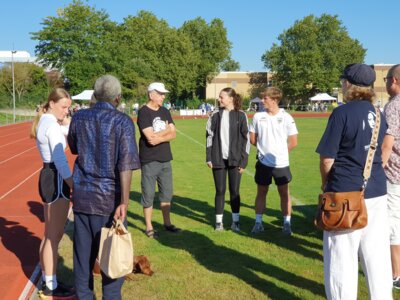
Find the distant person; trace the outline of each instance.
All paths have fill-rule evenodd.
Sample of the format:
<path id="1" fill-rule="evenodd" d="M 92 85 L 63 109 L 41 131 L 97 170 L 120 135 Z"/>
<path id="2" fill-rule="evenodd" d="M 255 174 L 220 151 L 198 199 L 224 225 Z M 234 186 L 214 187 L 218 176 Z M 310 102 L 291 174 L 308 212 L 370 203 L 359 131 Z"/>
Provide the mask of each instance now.
<path id="1" fill-rule="evenodd" d="M 246 113 L 241 110 L 241 99 L 234 89 L 230 88 L 223 88 L 219 95 L 219 105 L 220 109 L 212 113 L 208 120 L 206 128 L 206 163 L 212 170 L 216 192 L 215 195 L 215 211 L 216 217 L 215 230 L 220 231 L 224 230 L 223 221 L 223 215 L 225 202 L 226 178 L 228 176 L 230 199 L 230 203 L 232 214 L 232 220 L 231 229 L 235 232 L 240 232 L 240 227 L 239 223 L 240 215 L 240 186 L 241 176 L 247 166 L 250 147 L 248 132 L 248 122 Z"/>
<path id="2" fill-rule="evenodd" d="M 390 100 L 385 106 L 384 111 L 388 125 L 388 129 L 385 136 L 382 149 L 383 149 L 382 157 L 387 179 L 388 208 L 389 212 L 390 234 L 393 286 L 397 289 L 400 289 L 400 63 L 390 68 L 385 79 L 387 92 L 390 96 Z"/>
<path id="3" fill-rule="evenodd" d="M 383 138 L 388 127 L 380 111 L 381 117 L 378 144 L 373 158 L 371 175 L 367 183 L 364 195 L 368 216 L 368 224 L 363 229 L 339 231 L 323 231 L 324 282 L 327 299 L 357 299 L 358 276 L 360 260 L 366 278 L 369 294 L 369 299 L 386 300 L 392 299 L 392 286 L 389 239 L 389 227 L 387 207 L 386 182 L 385 174 L 382 166 L 381 149 Z M 376 118 L 376 111 L 373 103 L 375 95 L 372 86 L 376 77 L 375 72 L 370 66 L 356 63 L 346 66 L 341 77 L 342 85 L 342 91 L 347 103 L 335 109 L 330 116 L 326 129 L 316 150 L 320 155 L 321 188 L 323 192 L 346 192 L 360 190 L 364 183 L 363 173 L 371 140 L 372 132 L 375 126 Z"/>
<path id="4" fill-rule="evenodd" d="M 294 120 L 290 114 L 279 108 L 279 104 L 283 95 L 280 89 L 273 87 L 267 87 L 261 96 L 263 105 L 267 110 L 264 112 L 259 112 L 254 115 L 252 124 L 250 128 L 250 140 L 251 144 L 257 147 L 257 159 L 255 177 L 255 181 L 257 185 L 257 193 L 255 203 L 255 208 L 256 218 L 252 233 L 258 233 L 264 231 L 262 220 L 263 214 L 266 207 L 266 197 L 273 178 L 277 187 L 280 198 L 281 209 L 283 216 L 283 233 L 286 235 L 292 235 L 291 220 L 292 205 L 289 190 L 289 184 L 292 179 L 292 176 L 289 165 L 289 152 L 297 146 L 297 138 L 298 132 Z"/>
<path id="5" fill-rule="evenodd" d="M 68 137 L 68 143 L 72 153 L 77 155 L 74 167 L 73 177 L 74 183 L 73 196 L 74 224 L 73 253 L 75 285 L 77 299 L 93 299 L 93 276 L 92 271 L 98 254 L 101 228 L 111 226 L 113 220 L 121 219 L 126 225 L 126 216 L 129 203 L 129 198 L 132 170 L 140 168 L 137 146 L 135 140 L 135 129 L 131 118 L 116 109 L 121 100 L 121 86 L 118 79 L 110 75 L 104 75 L 96 80 L 94 87 L 94 93 L 96 102 L 92 108 L 78 111 L 73 116 Z M 121 288 L 125 278 L 111 279 L 102 273 L 102 285 L 103 299 L 121 299 Z"/>
<path id="6" fill-rule="evenodd" d="M 138 114 L 139 106 L 139 105 L 136 101 L 133 105 L 133 109 L 136 116 Z"/>
<path id="7" fill-rule="evenodd" d="M 73 187 L 72 176 L 65 153 L 66 143 L 65 137 L 68 132 L 68 125 L 69 121 L 67 118 L 71 104 L 71 98 L 67 91 L 58 87 L 49 94 L 47 102 L 40 108 L 31 128 L 31 137 L 36 139 L 36 143 L 43 161 L 43 167 L 40 173 L 39 180 L 39 193 L 44 204 L 44 210 L 45 228 L 44 237 L 39 248 L 40 263 L 42 271 L 42 284 L 41 293 L 45 296 L 61 298 L 66 297 L 70 297 L 75 293 L 68 287 L 57 281 L 56 273 L 58 256 L 58 245 L 64 233 L 64 228 L 68 214 L 70 202 L 70 190 Z"/>
<path id="8" fill-rule="evenodd" d="M 142 191 L 141 202 L 143 209 L 146 227 L 145 234 L 151 238 L 157 238 L 158 234 L 152 224 L 152 216 L 156 185 L 158 184 L 160 207 L 163 215 L 164 229 L 169 232 L 178 233 L 181 229 L 172 224 L 170 218 L 171 203 L 173 195 L 173 183 L 171 161 L 173 159 L 170 145 L 170 141 L 176 138 L 176 129 L 169 110 L 163 106 L 163 102 L 168 92 L 163 83 L 155 82 L 148 85 L 148 100 L 147 104 L 141 107 L 138 113 L 137 123 L 140 131 L 139 148 L 140 161 L 142 165 L 141 174 L 141 187 Z"/>
<path id="9" fill-rule="evenodd" d="M 203 102 L 200 106 L 201 112 L 202 110 L 202 115 L 205 115 L 206 113 L 206 104 Z"/>

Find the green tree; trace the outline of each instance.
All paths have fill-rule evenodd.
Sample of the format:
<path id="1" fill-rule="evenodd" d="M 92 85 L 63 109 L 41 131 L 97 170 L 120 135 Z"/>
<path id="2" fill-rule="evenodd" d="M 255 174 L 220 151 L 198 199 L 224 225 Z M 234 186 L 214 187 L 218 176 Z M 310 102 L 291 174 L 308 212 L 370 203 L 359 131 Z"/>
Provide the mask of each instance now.
<path id="1" fill-rule="evenodd" d="M 153 81 L 163 81 L 171 92 L 171 98 L 179 97 L 183 97 L 188 94 L 193 94 L 196 88 L 195 79 L 196 78 L 195 67 L 196 62 L 192 44 L 188 37 L 175 29 L 170 27 L 166 21 L 157 19 L 152 13 L 144 11 L 140 11 L 137 16 L 128 16 L 119 27 L 118 34 L 114 37 L 119 41 L 119 45 L 114 50 L 114 57 L 118 57 L 118 73 L 127 92 L 136 97 L 142 97 L 146 95 L 146 86 Z"/>
<path id="2" fill-rule="evenodd" d="M 240 63 L 230 58 L 227 59 L 221 63 L 220 68 L 223 71 L 236 71 L 240 70 Z"/>
<path id="3" fill-rule="evenodd" d="M 286 98 L 305 101 L 317 91 L 330 93 L 332 89 L 338 86 L 340 74 L 345 66 L 350 63 L 359 63 L 363 62 L 366 51 L 362 46 L 359 41 L 350 37 L 347 30 L 337 16 L 324 14 L 320 17 L 316 17 L 312 15 L 306 17 L 299 21 L 296 21 L 294 25 L 278 36 L 279 44 L 274 43 L 270 50 L 266 51 L 262 58 L 265 65 L 274 74 L 273 79 L 273 84 L 279 86 L 283 91 Z"/>
<path id="4" fill-rule="evenodd" d="M 101 74 L 111 71 L 107 67 L 107 63 L 110 59 L 109 53 L 106 46 L 109 46 L 108 40 L 117 26 L 116 23 L 110 21 L 107 13 L 103 10 L 99 11 L 91 7 L 86 5 L 81 0 L 75 0 L 65 8 L 57 10 L 57 17 L 50 16 L 44 19 L 42 23 L 43 27 L 40 31 L 31 33 L 34 40 L 40 41 L 34 50 L 43 65 L 60 70 L 70 80 L 71 86 L 71 91 L 75 93 L 92 86 L 96 78 Z"/>
<path id="5" fill-rule="evenodd" d="M 14 65 L 14 89 L 18 106 L 25 106 L 30 104 L 27 99 L 34 97 L 41 97 L 47 93 L 47 80 L 46 75 L 42 67 L 40 67 L 32 63 L 15 62 Z M 9 95 L 9 105 L 11 104 L 13 92 L 12 77 L 12 72 L 11 68 L 5 67 L 0 70 L 0 88 L 4 93 Z"/>
<path id="6" fill-rule="evenodd" d="M 203 95 L 206 82 L 212 78 L 224 61 L 229 62 L 231 44 L 227 39 L 227 33 L 221 20 L 215 18 L 209 25 L 201 18 L 186 22 L 180 29 L 170 27 L 166 21 L 157 19 L 152 13 L 144 11 L 139 12 L 137 16 L 129 16 L 120 24 L 111 21 L 105 11 L 96 9 L 84 4 L 81 0 L 73 0 L 73 2 L 64 8 L 58 10 L 56 17 L 46 17 L 42 23 L 43 27 L 40 31 L 32 33 L 32 38 L 39 41 L 34 52 L 45 66 L 59 70 L 71 82 L 71 92 L 75 93 L 92 86 L 96 78 L 100 75 L 106 73 L 114 74 L 120 78 L 123 85 L 123 95 L 126 100 L 141 99 L 146 96 L 146 87 L 149 82 L 158 80 L 164 82 L 171 91 L 170 97 L 184 99 Z"/>
<path id="7" fill-rule="evenodd" d="M 204 89 L 206 85 L 215 75 L 219 70 L 220 64 L 225 60 L 229 59 L 230 55 L 231 44 L 227 37 L 227 31 L 221 19 L 213 19 L 208 25 L 203 18 L 199 17 L 193 20 L 186 21 L 179 30 L 189 37 L 193 45 L 195 51 L 196 63 L 195 69 L 196 71 L 196 85 L 198 88 L 198 95 L 204 96 Z"/>

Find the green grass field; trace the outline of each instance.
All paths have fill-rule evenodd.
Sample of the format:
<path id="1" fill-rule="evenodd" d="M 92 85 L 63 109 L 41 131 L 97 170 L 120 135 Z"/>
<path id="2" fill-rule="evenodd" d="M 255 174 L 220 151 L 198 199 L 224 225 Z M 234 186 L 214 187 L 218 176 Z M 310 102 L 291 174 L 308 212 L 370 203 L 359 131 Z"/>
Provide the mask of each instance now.
<path id="1" fill-rule="evenodd" d="M 137 275 L 134 281 L 127 281 L 123 288 L 123 299 L 325 299 L 323 280 L 322 245 L 322 232 L 316 230 L 313 221 L 320 184 L 319 173 L 319 159 L 315 149 L 325 127 L 327 119 L 296 119 L 299 132 L 299 145 L 290 155 L 293 178 L 290 188 L 293 202 L 292 228 L 295 234 L 291 237 L 284 237 L 281 232 L 282 217 L 276 187 L 272 187 L 267 199 L 267 210 L 264 219 L 265 232 L 254 236 L 250 232 L 254 223 L 254 202 L 256 187 L 253 180 L 256 150 L 252 146 L 248 168 L 242 177 L 241 190 L 241 225 L 242 233 L 236 234 L 229 230 L 222 232 L 214 232 L 214 188 L 211 171 L 205 165 L 205 119 L 197 120 L 176 120 L 177 138 L 172 142 L 174 182 L 174 200 L 171 217 L 174 224 L 184 229 L 181 234 L 173 235 L 162 230 L 162 219 L 157 200 L 153 217 L 155 228 L 159 229 L 160 237 L 156 240 L 147 238 L 144 234 L 144 222 L 140 198 L 140 172 L 135 170 L 132 184 L 131 203 L 128 215 L 129 228 L 134 240 L 135 254 L 148 256 L 155 274 L 151 277 Z M 60 276 L 72 283 L 72 247 L 70 238 L 64 238 L 61 248 L 61 260 L 62 270 Z M 359 299 L 368 299 L 364 276 L 360 275 L 359 292 Z M 231 218 L 229 203 L 225 207 L 224 223 L 226 228 L 230 228 Z M 100 281 L 96 279 L 96 292 L 98 300 L 101 296 Z"/>
<path id="2" fill-rule="evenodd" d="M 12 124 L 14 119 L 13 113 L 7 112 L 0 112 L 0 126 Z M 15 118 L 17 123 L 19 122 L 23 122 L 28 121 L 33 119 L 33 116 L 30 115 L 16 114 Z"/>

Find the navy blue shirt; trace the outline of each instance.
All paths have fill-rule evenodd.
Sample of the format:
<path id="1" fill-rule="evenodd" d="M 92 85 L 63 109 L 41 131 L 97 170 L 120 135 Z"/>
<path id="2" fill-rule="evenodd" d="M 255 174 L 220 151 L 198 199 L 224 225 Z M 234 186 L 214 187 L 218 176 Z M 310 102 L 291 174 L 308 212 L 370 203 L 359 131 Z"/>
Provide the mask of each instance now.
<path id="1" fill-rule="evenodd" d="M 135 130 L 133 122 L 129 116 L 119 111 L 110 103 L 101 101 L 96 103 L 93 108 L 80 110 L 74 114 L 70 126 L 68 137 L 68 143 L 72 153 L 78 155 L 75 162 L 73 176 L 74 185 L 72 198 L 74 203 L 73 208 L 75 212 L 107 216 L 111 214 L 119 204 L 121 199 L 120 180 L 119 171 L 139 169 L 140 165 L 135 137 Z"/>
<path id="2" fill-rule="evenodd" d="M 375 122 L 376 112 L 374 106 L 368 101 L 352 101 L 337 108 L 331 113 L 326 129 L 316 150 L 322 156 L 332 158 L 335 160 L 331 170 L 328 176 L 326 191 L 343 192 L 359 190 L 363 183 L 363 173 L 367 155 Z M 378 140 L 378 146 L 374 158 L 371 175 L 369 179 L 365 193 L 365 198 L 371 198 L 381 196 L 386 194 L 386 179 L 384 171 L 382 167 L 381 150 L 382 142 L 387 128 L 387 124 L 381 112 L 381 122 Z"/>

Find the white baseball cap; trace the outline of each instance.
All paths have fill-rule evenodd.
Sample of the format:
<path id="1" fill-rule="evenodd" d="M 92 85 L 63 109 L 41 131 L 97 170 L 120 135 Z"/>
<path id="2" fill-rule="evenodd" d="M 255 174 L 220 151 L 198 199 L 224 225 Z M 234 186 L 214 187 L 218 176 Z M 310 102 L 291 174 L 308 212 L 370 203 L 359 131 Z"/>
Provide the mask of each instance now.
<path id="1" fill-rule="evenodd" d="M 170 92 L 166 89 L 165 88 L 164 84 L 159 82 L 153 82 L 155 83 L 151 83 L 148 87 L 148 92 L 154 91 L 155 90 L 161 93 L 168 93 Z"/>

